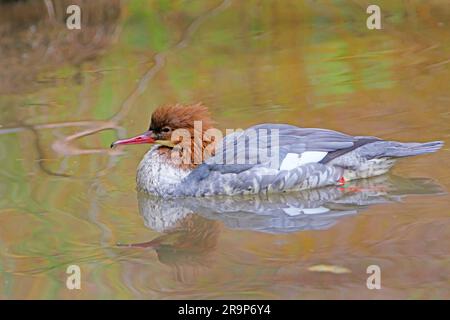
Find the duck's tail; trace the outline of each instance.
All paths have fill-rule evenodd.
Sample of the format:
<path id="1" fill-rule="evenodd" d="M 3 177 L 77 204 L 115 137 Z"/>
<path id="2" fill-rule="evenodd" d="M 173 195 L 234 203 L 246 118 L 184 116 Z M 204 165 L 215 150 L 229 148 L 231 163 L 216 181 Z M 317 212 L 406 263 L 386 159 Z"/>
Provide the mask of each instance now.
<path id="1" fill-rule="evenodd" d="M 393 142 L 389 142 L 389 145 L 385 147 L 383 156 L 395 158 L 412 156 L 424 154 L 431 153 L 438 151 L 444 145 L 444 141 L 432 141 L 434 142 L 418 143 L 411 143 Z"/>

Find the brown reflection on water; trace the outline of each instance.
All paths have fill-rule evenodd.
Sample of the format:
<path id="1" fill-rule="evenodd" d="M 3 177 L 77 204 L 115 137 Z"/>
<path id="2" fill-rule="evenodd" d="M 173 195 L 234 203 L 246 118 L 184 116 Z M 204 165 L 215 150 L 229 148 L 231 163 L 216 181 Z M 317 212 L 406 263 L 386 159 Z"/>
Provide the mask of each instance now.
<path id="1" fill-rule="evenodd" d="M 40 87 L 49 87 L 65 80 L 55 75 L 51 77 L 47 77 L 41 73 L 69 64 L 77 66 L 88 60 L 93 59 L 99 55 L 110 43 L 115 34 L 120 12 L 120 2 L 116 0 L 110 1 L 68 1 L 43 1 L 11 2 L 3 4 L 0 13 L 0 45 L 2 49 L 0 53 L 0 66 L 2 70 L 0 81 L 0 94 L 29 92 Z M 66 7 L 72 4 L 78 4 L 83 6 L 83 31 L 70 31 L 65 28 Z M 75 83 L 81 81 L 83 76 L 82 72 L 72 73 L 72 79 Z"/>
<path id="2" fill-rule="evenodd" d="M 450 173 L 448 165 L 450 81 L 449 6 L 440 1 L 380 2 L 383 14 L 383 31 L 370 31 L 365 28 L 365 1 L 342 3 L 288 1 L 284 2 L 224 1 L 187 4 L 170 1 L 79 1 L 87 18 L 81 32 L 64 29 L 64 1 L 23 2 L 0 4 L 0 222 L 0 298 L 423 298 L 449 298 L 449 201 Z M 151 111 L 160 103 L 202 101 L 210 107 L 220 128 L 246 127 L 261 122 L 284 122 L 306 127 L 324 127 L 358 135 L 375 135 L 388 139 L 410 141 L 444 140 L 447 146 L 437 154 L 402 160 L 393 171 L 402 179 L 391 179 L 386 188 L 371 190 L 369 200 L 384 199 L 381 203 L 332 204 L 332 212 L 340 215 L 301 220 L 279 214 L 270 218 L 240 211 L 219 214 L 213 210 L 227 208 L 219 199 L 207 204 L 193 204 L 159 208 L 154 202 L 146 202 L 151 214 L 142 214 L 143 204 L 136 199 L 134 176 L 137 163 L 146 150 L 141 145 L 118 154 L 107 149 L 112 140 L 146 129 Z M 78 264 L 82 270 L 82 291 L 68 291 L 65 286 L 67 265 Z M 366 289 L 366 267 L 372 263 L 382 267 L 382 291 Z M 312 272 L 310 266 L 333 265 L 352 271 L 344 274 Z M 246 199 L 235 205 L 251 207 L 265 202 Z M 270 228 L 282 222 L 298 228 L 280 231 Z M 348 193 L 344 199 L 360 199 L 368 193 Z M 284 198 L 268 201 L 278 206 L 294 200 Z M 45 3 L 54 4 L 51 13 Z M 397 200 L 399 188 L 404 196 Z M 385 179 L 376 185 L 387 186 Z"/>
<path id="3" fill-rule="evenodd" d="M 203 267 L 207 268 L 212 265 L 212 255 L 217 245 L 220 231 L 220 226 L 217 222 L 195 215 L 190 215 L 178 221 L 176 225 L 162 235 L 150 241 L 141 243 L 135 243 L 124 245 L 119 245 L 131 248 L 140 248 L 153 249 L 157 254 L 159 261 L 165 265 L 170 266 L 174 270 L 177 281 L 184 282 L 188 282 L 186 274 L 194 273 L 194 281 L 196 273 Z"/>

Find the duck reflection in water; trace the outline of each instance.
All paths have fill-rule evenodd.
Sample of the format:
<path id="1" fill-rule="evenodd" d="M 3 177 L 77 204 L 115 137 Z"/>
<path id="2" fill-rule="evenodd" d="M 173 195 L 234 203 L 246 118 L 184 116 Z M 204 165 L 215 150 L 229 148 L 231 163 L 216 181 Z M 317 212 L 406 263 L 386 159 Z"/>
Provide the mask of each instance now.
<path id="1" fill-rule="evenodd" d="M 405 196 L 422 195 L 437 195 L 446 193 L 443 188 L 430 179 L 424 178 L 404 178 L 393 175 L 384 175 L 368 179 L 356 180 L 342 186 L 334 186 L 289 193 L 226 197 L 186 198 L 163 199 L 142 193 L 138 194 L 139 209 L 145 224 L 150 229 L 164 234 L 148 242 L 124 245 L 129 247 L 151 248 L 156 251 L 161 262 L 170 265 L 208 265 L 208 259 L 216 247 L 222 225 L 228 228 L 278 234 L 312 230 L 325 230 L 336 224 L 339 219 L 354 215 L 373 205 L 400 202 Z"/>

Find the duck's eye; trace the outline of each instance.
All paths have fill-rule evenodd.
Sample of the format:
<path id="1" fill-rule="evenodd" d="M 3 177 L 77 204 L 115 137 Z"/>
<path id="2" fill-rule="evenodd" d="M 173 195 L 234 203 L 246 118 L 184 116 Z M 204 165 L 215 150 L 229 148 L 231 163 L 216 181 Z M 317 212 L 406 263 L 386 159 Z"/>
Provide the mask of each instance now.
<path id="1" fill-rule="evenodd" d="M 167 132 L 166 133 L 170 131 L 171 129 L 168 127 L 164 127 L 160 130 L 163 132 Z"/>

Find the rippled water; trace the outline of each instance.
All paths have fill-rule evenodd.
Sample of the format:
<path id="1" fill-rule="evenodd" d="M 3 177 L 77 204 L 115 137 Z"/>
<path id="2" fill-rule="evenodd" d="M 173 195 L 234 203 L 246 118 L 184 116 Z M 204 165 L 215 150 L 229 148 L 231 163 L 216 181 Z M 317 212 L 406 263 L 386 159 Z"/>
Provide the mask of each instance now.
<path id="1" fill-rule="evenodd" d="M 0 4 L 0 298 L 146 298 L 333 298 L 450 298 L 449 215 L 450 72 L 449 7 L 444 1 L 381 2 L 383 30 L 366 30 L 366 2 L 258 1 L 191 2 L 130 0 L 122 2 L 106 1 L 84 2 L 82 31 L 66 31 L 63 20 L 65 1 L 53 1 L 53 8 L 36 1 Z M 400 141 L 444 140 L 447 146 L 436 154 L 402 160 L 388 176 L 354 182 L 348 185 L 284 195 L 164 201 L 135 192 L 135 168 L 146 149 L 145 145 L 110 151 L 109 142 L 147 129 L 151 111 L 159 104 L 202 101 L 210 107 L 220 129 L 242 127 L 263 122 L 284 122 L 300 126 L 329 128 L 355 135 L 372 135 Z M 72 264 L 81 266 L 81 290 L 66 289 L 66 267 Z M 367 290 L 367 266 L 378 265 L 381 269 L 381 290 Z"/>

